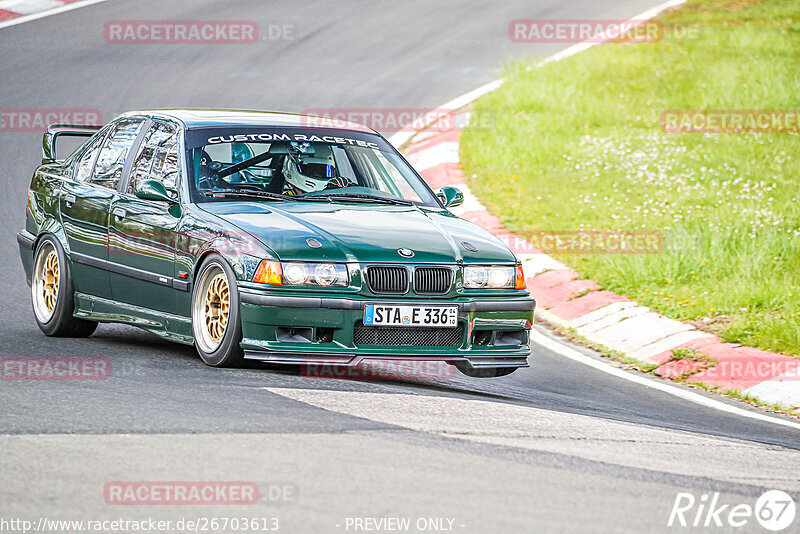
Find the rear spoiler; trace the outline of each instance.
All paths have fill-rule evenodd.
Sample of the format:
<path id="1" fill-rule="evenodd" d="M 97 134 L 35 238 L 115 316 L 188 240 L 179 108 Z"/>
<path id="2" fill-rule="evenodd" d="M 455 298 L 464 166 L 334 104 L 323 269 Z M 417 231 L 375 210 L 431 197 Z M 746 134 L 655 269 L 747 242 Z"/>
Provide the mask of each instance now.
<path id="1" fill-rule="evenodd" d="M 42 164 L 56 162 L 56 141 L 59 136 L 82 137 L 90 137 L 102 128 L 102 126 L 88 125 L 72 125 L 56 124 L 48 127 L 46 132 L 43 137 L 43 144 L 42 149 L 43 151 Z"/>

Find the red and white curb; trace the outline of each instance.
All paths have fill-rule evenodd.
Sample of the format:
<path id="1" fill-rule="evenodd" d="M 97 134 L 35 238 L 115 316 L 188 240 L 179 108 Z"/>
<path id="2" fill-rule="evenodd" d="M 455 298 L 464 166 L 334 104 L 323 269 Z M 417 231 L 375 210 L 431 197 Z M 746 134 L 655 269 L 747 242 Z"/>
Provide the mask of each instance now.
<path id="1" fill-rule="evenodd" d="M 0 0 L 0 28 L 7 27 L 86 6 L 102 2 L 107 0 Z"/>
<path id="2" fill-rule="evenodd" d="M 529 289 L 537 301 L 537 315 L 547 322 L 571 329 L 587 340 L 622 353 L 644 364 L 658 364 L 655 373 L 665 378 L 688 377 L 687 381 L 739 392 L 770 404 L 778 404 L 790 409 L 800 407 L 800 359 L 724 342 L 714 335 L 700 331 L 688 324 L 667 318 L 618 294 L 602 289 L 593 281 L 580 278 L 578 273 L 545 253 L 540 252 L 523 238 L 505 230 L 500 220 L 489 212 L 471 192 L 464 179 L 459 160 L 459 131 L 428 133 L 424 131 L 413 136 L 406 145 L 404 155 L 434 190 L 445 185 L 457 185 L 465 195 L 464 204 L 450 211 L 488 230 L 516 250 L 531 250 L 530 254 L 518 254 L 523 263 Z M 719 362 L 713 366 L 688 359 L 673 359 L 673 350 L 682 348 L 693 349 Z"/>

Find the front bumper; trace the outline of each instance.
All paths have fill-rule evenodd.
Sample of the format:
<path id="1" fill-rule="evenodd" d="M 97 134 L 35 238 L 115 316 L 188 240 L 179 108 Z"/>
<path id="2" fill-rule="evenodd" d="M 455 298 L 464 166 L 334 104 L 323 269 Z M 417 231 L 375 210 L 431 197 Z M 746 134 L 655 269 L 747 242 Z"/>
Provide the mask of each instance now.
<path id="1" fill-rule="evenodd" d="M 473 367 L 526 367 L 530 350 L 528 339 L 536 302 L 529 295 L 503 298 L 470 297 L 415 299 L 378 298 L 357 295 L 335 296 L 272 294 L 240 286 L 243 338 L 242 344 L 246 358 L 275 363 L 314 363 L 353 366 L 365 359 L 395 360 L 466 361 Z M 402 336 L 408 329 L 403 328 L 398 339 L 389 344 L 356 343 L 356 328 L 378 328 L 361 326 L 365 304 L 446 304 L 458 306 L 458 340 L 454 339 L 455 333 L 449 331 L 447 346 L 428 343 L 421 345 L 403 342 Z"/>

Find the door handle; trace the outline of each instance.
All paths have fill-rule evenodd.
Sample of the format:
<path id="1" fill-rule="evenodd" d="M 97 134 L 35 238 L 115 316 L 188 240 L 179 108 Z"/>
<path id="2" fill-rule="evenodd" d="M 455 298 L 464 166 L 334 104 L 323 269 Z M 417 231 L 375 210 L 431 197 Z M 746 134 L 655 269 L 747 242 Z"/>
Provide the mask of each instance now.
<path id="1" fill-rule="evenodd" d="M 75 203 L 77 199 L 75 195 L 73 194 L 69 193 L 64 196 L 64 199 L 67 207 L 70 207 Z"/>
<path id="2" fill-rule="evenodd" d="M 114 217 L 118 220 L 124 219 L 126 217 L 127 213 L 125 209 L 119 208 L 115 208 L 113 211 Z"/>

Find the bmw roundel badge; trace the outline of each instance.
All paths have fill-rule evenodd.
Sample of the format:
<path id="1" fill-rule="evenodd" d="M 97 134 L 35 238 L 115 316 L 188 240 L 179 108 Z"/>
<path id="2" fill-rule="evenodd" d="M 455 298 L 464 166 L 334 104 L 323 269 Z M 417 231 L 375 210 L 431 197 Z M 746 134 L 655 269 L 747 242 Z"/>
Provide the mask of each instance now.
<path id="1" fill-rule="evenodd" d="M 402 257 L 410 258 L 414 256 L 414 252 L 410 249 L 406 248 L 402 248 L 397 251 L 399 255 L 404 256 Z"/>

